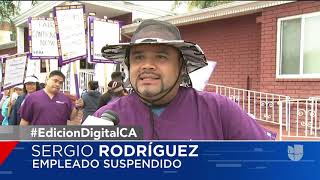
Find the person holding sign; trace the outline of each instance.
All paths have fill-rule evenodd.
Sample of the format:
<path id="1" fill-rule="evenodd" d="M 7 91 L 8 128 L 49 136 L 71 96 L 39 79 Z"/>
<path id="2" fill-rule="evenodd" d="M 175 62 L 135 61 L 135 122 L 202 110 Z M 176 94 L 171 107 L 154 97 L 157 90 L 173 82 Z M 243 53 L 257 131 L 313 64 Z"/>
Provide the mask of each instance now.
<path id="1" fill-rule="evenodd" d="M 200 47 L 194 43 L 188 42 L 182 40 L 178 28 L 167 22 L 148 19 L 142 22 L 137 28 L 131 39 L 131 43 L 123 43 L 115 45 L 106 45 L 102 50 L 104 58 L 119 62 L 124 59 L 129 71 L 130 82 L 135 92 L 132 93 L 104 106 L 95 112 L 94 116 L 99 117 L 108 110 L 115 112 L 119 117 L 120 125 L 133 125 L 143 127 L 144 139 L 169 140 L 252 140 L 256 139 L 263 140 L 270 140 L 276 138 L 271 136 L 272 134 L 263 128 L 234 102 L 227 97 L 214 93 L 197 91 L 191 87 L 184 87 L 180 86 L 183 76 L 188 74 L 207 65 L 206 57 Z"/>
<path id="2" fill-rule="evenodd" d="M 78 115 L 82 113 L 83 101 L 82 99 L 77 100 L 74 106 L 69 98 L 59 91 L 63 84 L 65 77 L 63 73 L 57 70 L 50 72 L 50 73 L 46 82 L 46 85 L 44 89 L 35 92 L 27 96 L 22 104 L 20 109 L 21 119 L 20 125 L 66 125 L 68 120 L 74 120 Z"/>
<path id="3" fill-rule="evenodd" d="M 10 104 L 12 107 L 15 103 L 18 97 L 19 96 L 23 94 L 23 85 L 18 85 L 13 88 L 13 92 L 10 98 Z"/>
<path id="4" fill-rule="evenodd" d="M 121 97 L 124 96 L 128 95 L 127 90 L 123 87 L 123 83 L 121 82 L 115 81 L 113 80 L 108 83 L 107 92 L 106 92 L 100 97 L 98 105 L 98 108 L 100 108 L 113 101 L 115 101 Z"/>
<path id="5" fill-rule="evenodd" d="M 123 83 L 124 77 L 123 72 L 116 71 L 112 73 L 111 76 L 112 81 L 115 81 Z"/>

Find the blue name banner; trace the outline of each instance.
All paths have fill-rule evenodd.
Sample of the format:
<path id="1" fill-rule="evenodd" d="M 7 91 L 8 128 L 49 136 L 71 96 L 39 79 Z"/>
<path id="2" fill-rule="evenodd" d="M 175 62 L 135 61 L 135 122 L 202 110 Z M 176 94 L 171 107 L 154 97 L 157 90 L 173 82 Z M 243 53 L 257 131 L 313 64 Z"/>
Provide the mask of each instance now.
<path id="1" fill-rule="evenodd" d="M 85 141 L 41 142 L 37 142 L 19 142 L 7 158 L 0 164 L 0 176 L 10 178 L 36 178 L 55 179 L 58 177 L 73 177 L 78 179 L 111 178 L 123 179 L 127 178 L 134 179 L 160 179 L 164 180 L 173 179 L 263 179 L 318 179 L 320 176 L 320 166 L 319 162 L 320 158 L 320 142 L 256 142 L 248 141 L 244 142 L 218 141 L 122 141 L 119 142 L 111 141 Z M 0 141 L 0 149 L 5 148 Z"/>

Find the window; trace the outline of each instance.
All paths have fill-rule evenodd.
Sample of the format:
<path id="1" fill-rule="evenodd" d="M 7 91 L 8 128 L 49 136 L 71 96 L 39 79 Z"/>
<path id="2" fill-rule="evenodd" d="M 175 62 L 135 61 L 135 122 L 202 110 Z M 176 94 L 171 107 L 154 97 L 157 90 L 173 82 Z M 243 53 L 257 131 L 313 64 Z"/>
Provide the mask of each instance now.
<path id="1" fill-rule="evenodd" d="M 80 69 L 94 69 L 94 64 L 92 63 L 93 64 L 88 63 L 86 59 L 81 59 L 80 62 Z"/>
<path id="2" fill-rule="evenodd" d="M 297 16 L 282 18 L 278 19 L 278 26 L 277 65 L 277 77 L 282 78 L 320 78 L 320 22 L 320 13 L 319 12 L 315 13 L 307 14 Z"/>
<path id="3" fill-rule="evenodd" d="M 46 69 L 46 60 L 40 60 L 40 73 L 46 73 L 47 72 Z M 48 63 L 49 63 L 49 62 L 48 61 Z"/>

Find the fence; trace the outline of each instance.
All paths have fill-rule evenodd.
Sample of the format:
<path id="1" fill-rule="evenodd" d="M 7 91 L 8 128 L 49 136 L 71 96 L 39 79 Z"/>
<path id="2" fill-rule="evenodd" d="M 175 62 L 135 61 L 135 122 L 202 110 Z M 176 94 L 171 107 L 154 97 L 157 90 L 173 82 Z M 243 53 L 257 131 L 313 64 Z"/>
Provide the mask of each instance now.
<path id="1" fill-rule="evenodd" d="M 227 96 L 232 100 L 236 102 L 243 109 L 257 120 L 265 122 L 280 125 L 279 118 L 279 111 L 288 113 L 288 111 L 279 108 L 278 101 L 287 102 L 284 106 L 284 108 L 288 107 L 289 96 L 267 93 L 236 88 L 229 87 L 220 85 L 208 84 L 207 83 L 207 87 L 214 87 L 216 93 Z M 284 116 L 287 117 L 289 116 Z"/>
<path id="2" fill-rule="evenodd" d="M 94 74 L 93 72 L 79 72 L 79 88 L 83 90 L 88 89 L 88 82 L 93 80 Z M 65 81 L 63 85 L 62 91 L 65 92 L 70 92 L 70 85 L 70 72 L 68 71 L 66 75 L 66 77 Z M 99 92 L 104 93 L 104 91 L 105 91 L 103 86 L 100 86 L 98 89 Z"/>
<path id="3" fill-rule="evenodd" d="M 319 104 L 320 98 L 318 97 L 311 97 L 308 99 L 291 99 L 289 102 L 288 111 L 290 112 L 288 115 L 288 122 L 286 122 L 286 131 L 283 131 L 280 125 L 280 129 L 282 132 L 282 136 L 290 138 L 294 137 L 299 138 L 320 138 L 320 112 L 319 114 L 320 102 Z M 282 106 L 284 102 L 280 101 L 278 106 Z M 279 114 L 283 114 L 280 111 Z"/>
<path id="4" fill-rule="evenodd" d="M 281 95 L 248 90 L 218 85 L 211 84 L 207 84 L 207 88 L 213 87 L 216 93 L 227 96 L 238 104 L 243 109 L 257 120 L 262 121 L 269 124 L 279 125 L 279 134 L 278 134 L 280 141 L 283 138 L 305 139 L 309 139 L 320 138 L 320 112 L 318 111 L 320 108 L 320 97 L 311 97 L 307 99 L 292 99 L 288 96 Z"/>

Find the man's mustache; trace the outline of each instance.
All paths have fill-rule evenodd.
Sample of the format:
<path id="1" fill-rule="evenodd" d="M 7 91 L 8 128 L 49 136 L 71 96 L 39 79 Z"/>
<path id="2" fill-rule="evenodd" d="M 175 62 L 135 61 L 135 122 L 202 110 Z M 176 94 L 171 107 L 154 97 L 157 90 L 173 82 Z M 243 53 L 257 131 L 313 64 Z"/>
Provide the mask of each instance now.
<path id="1" fill-rule="evenodd" d="M 142 73 L 138 74 L 138 78 L 144 78 L 149 77 L 154 78 L 158 78 L 162 77 L 158 74 L 153 72 L 143 71 L 145 72 L 140 72 Z"/>

